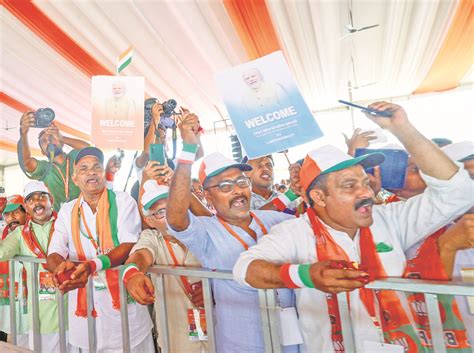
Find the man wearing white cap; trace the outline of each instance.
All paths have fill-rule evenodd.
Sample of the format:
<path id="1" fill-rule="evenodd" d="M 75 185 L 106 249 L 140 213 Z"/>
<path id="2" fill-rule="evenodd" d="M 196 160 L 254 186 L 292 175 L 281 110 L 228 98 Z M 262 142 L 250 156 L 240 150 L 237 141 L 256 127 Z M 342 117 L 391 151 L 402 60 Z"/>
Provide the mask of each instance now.
<path id="1" fill-rule="evenodd" d="M 123 350 L 122 344 L 118 270 L 109 269 L 123 264 L 137 239 L 141 228 L 140 218 L 135 201 L 127 193 L 106 189 L 105 171 L 103 166 L 104 158 L 102 151 L 94 147 L 86 147 L 79 151 L 74 161 L 74 172 L 72 178 L 82 192 L 78 198 L 62 206 L 48 250 L 48 267 L 54 274 L 54 280 L 59 289 L 65 292 L 70 291 L 68 307 L 69 311 L 70 342 L 76 348 L 87 353 L 88 345 L 86 284 L 90 275 L 94 278 L 94 307 L 93 314 L 96 318 L 98 352 L 119 352 Z M 132 352 L 147 352 L 153 350 L 153 340 L 151 334 L 152 323 L 146 308 L 134 303 L 128 305 L 129 317 L 135 318 L 129 321 L 130 333 L 130 344 Z"/>
<path id="2" fill-rule="evenodd" d="M 193 267 L 202 267 L 198 261 L 182 243 L 168 233 L 166 219 L 167 200 L 169 188 L 165 185 L 159 185 L 156 180 L 148 180 L 143 185 L 144 191 L 142 198 L 144 220 L 150 228 L 142 231 L 138 241 L 132 249 L 123 272 L 123 279 L 130 294 L 140 304 L 149 305 L 163 298 L 154 298 L 154 286 L 149 277 L 144 274 L 152 264 Z M 197 279 L 190 278 L 183 276 L 165 276 L 166 306 L 167 316 L 173 319 L 169 335 L 169 352 L 199 353 L 207 351 L 207 338 L 203 334 L 205 329 L 201 327 L 202 331 L 191 329 L 188 323 L 188 314 L 195 318 L 196 309 L 202 317 L 204 313 L 201 282 Z M 162 333 L 163 324 L 160 320 L 159 304 L 155 303 L 157 332 Z M 158 339 L 159 346 L 163 347 L 162 334 L 159 334 Z M 200 327 L 202 321 L 194 320 L 195 328 Z"/>
<path id="3" fill-rule="evenodd" d="M 0 242 L 0 261 L 5 261 L 17 255 L 29 256 L 46 259 L 48 246 L 54 228 L 55 216 L 52 208 L 53 200 L 44 183 L 39 181 L 34 181 L 27 184 L 24 191 L 24 205 L 28 215 L 28 219 L 25 225 L 17 227 L 6 239 Z M 30 328 L 32 328 L 32 297 L 36 294 L 39 298 L 39 316 L 41 339 L 41 351 L 46 353 L 53 352 L 59 352 L 59 336 L 58 309 L 56 299 L 56 291 L 51 274 L 40 264 L 37 278 L 32 278 L 31 265 L 26 264 L 28 279 L 28 288 L 32 288 L 32 280 L 38 283 L 38 293 L 29 293 L 28 300 L 28 311 Z M 30 348 L 33 349 L 33 333 L 30 329 Z"/>
<path id="4" fill-rule="evenodd" d="M 428 187 L 425 193 L 407 201 L 377 206 L 373 206 L 374 195 L 364 168 L 372 167 L 381 163 L 384 157 L 380 154 L 371 154 L 353 158 L 331 146 L 326 146 L 308 153 L 300 173 L 302 184 L 312 205 L 305 216 L 277 225 L 259 243 L 241 255 L 234 268 L 234 277 L 239 283 L 258 288 L 303 288 L 296 290 L 299 323 L 304 339 L 303 352 L 343 352 L 344 348 L 336 292 L 350 291 L 350 312 L 357 351 L 404 351 L 399 347 L 381 346 L 381 333 L 387 343 L 403 345 L 406 353 L 419 352 L 423 347 L 405 309 L 404 298 L 398 297 L 394 291 L 373 292 L 362 287 L 373 278 L 400 277 L 404 274 L 406 260 L 404 251 L 416 242 L 466 211 L 472 204 L 472 199 L 468 194 L 472 183 L 466 172 L 452 161 L 436 146 L 419 133 L 408 120 L 405 111 L 399 106 L 384 102 L 370 104 L 371 109 L 392 112 L 392 118 L 368 117 L 382 127 L 389 130 L 399 139 L 419 165 Z M 361 268 L 352 262 L 361 263 Z"/>
<path id="5" fill-rule="evenodd" d="M 241 252 L 255 244 L 259 238 L 265 235 L 272 226 L 282 221 L 293 217 L 280 212 L 270 211 L 250 211 L 250 180 L 243 172 L 252 170 L 249 164 L 237 163 L 219 153 L 214 153 L 204 157 L 199 170 L 199 178 L 204 188 L 204 196 L 216 209 L 216 217 L 197 217 L 188 212 L 191 198 L 191 168 L 197 149 L 198 120 L 191 117 L 184 120 L 179 126 L 184 145 L 175 173 L 171 182 L 168 209 L 174 210 L 167 213 L 167 221 L 170 228 L 170 233 L 182 242 L 206 268 L 217 268 L 223 270 L 230 270 Z M 248 352 L 256 353 L 264 350 L 258 296 L 257 291 L 232 282 L 215 280 L 212 285 L 215 302 L 217 352 L 233 353 Z M 280 304 L 284 307 L 291 306 L 293 292 L 283 291 L 279 294 Z M 283 352 L 298 352 L 298 346 L 285 346 Z"/>

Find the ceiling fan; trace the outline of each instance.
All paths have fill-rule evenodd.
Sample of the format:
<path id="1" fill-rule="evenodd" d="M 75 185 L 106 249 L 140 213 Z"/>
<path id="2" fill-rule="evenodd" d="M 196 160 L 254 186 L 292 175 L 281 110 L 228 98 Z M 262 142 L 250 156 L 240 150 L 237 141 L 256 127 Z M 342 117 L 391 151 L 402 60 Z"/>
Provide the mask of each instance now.
<path id="1" fill-rule="evenodd" d="M 349 19 L 350 23 L 345 25 L 345 29 L 349 32 L 340 38 L 340 40 L 341 40 L 355 33 L 363 31 L 374 28 L 379 26 L 379 24 L 375 24 L 358 28 L 354 27 L 353 21 L 352 10 L 352 0 L 348 0 L 349 14 Z"/>

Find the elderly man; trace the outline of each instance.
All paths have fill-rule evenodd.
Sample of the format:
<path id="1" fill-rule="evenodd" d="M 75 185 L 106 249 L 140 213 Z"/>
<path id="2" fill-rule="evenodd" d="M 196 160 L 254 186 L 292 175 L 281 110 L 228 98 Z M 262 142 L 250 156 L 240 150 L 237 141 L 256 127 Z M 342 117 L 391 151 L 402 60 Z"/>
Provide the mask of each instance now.
<path id="1" fill-rule="evenodd" d="M 27 301 L 26 270 L 23 265 L 16 263 L 15 277 L 16 299 L 15 304 L 16 308 L 17 326 L 17 345 L 20 346 L 28 347 L 28 335 L 26 334 L 28 330 L 27 313 Z M 19 226 L 25 225 L 27 215 L 23 203 L 23 197 L 19 195 L 14 195 L 7 198 L 7 202 L 5 206 L 2 214 L 5 224 L 0 241 L 6 240 L 4 239 Z M 6 333 L 10 333 L 10 314 L 9 283 L 9 262 L 0 262 L 0 331 Z"/>
<path id="2" fill-rule="evenodd" d="M 403 202 L 387 205 L 373 206 L 374 195 L 364 168 L 380 164 L 384 157 L 380 154 L 365 155 L 354 159 L 330 145 L 308 153 L 301 170 L 301 182 L 308 195 L 311 207 L 305 216 L 275 226 L 261 242 L 241 255 L 234 268 L 234 277 L 239 283 L 258 288 L 303 288 L 296 291 L 299 323 L 304 340 L 304 352 L 344 352 L 337 298 L 334 293 L 346 291 L 350 293 L 350 309 L 357 351 L 375 350 L 383 353 L 383 347 L 380 339 L 382 332 L 386 343 L 394 344 L 392 351 L 404 351 L 395 344 L 407 344 L 405 352 L 418 352 L 422 345 L 405 309 L 403 298 L 390 291 L 375 292 L 362 288 L 371 278 L 402 277 L 406 262 L 404 251 L 414 244 L 470 208 L 473 200 L 469 194 L 471 182 L 466 172 L 452 161 L 436 146 L 419 133 L 409 121 L 403 109 L 395 104 L 381 102 L 370 105 L 372 109 L 392 112 L 392 118 L 368 117 L 383 128 L 390 130 L 399 139 L 419 165 L 428 187 L 424 194 Z M 359 262 L 366 271 L 358 270 L 354 262 Z"/>
<path id="3" fill-rule="evenodd" d="M 93 314 L 96 318 L 98 352 L 114 352 L 122 350 L 120 303 L 118 288 L 118 272 L 109 268 L 123 264 L 137 239 L 141 228 L 140 218 L 135 201 L 125 192 L 114 192 L 105 188 L 106 180 L 103 165 L 104 157 L 102 151 L 94 147 L 87 147 L 79 151 L 74 161 L 74 172 L 72 179 L 82 192 L 78 198 L 64 205 L 60 210 L 48 251 L 48 265 L 60 290 L 65 292 L 76 289 L 69 294 L 69 313 L 70 343 L 84 352 L 88 347 L 86 291 L 85 286 L 90 275 L 94 278 L 94 310 Z M 135 304 L 128 304 L 130 330 L 130 344 L 133 352 L 147 352 L 153 350 L 153 342 L 151 334 L 152 323 L 146 308 Z"/>
<path id="4" fill-rule="evenodd" d="M 52 197 L 44 183 L 39 181 L 32 181 L 25 186 L 24 197 L 24 205 L 29 216 L 29 219 L 24 226 L 19 226 L 4 240 L 0 242 L 0 261 L 5 261 L 17 255 L 29 256 L 46 259 L 48 245 L 54 228 L 55 218 L 52 207 Z M 35 294 L 39 299 L 39 316 L 41 339 L 41 351 L 46 353 L 53 352 L 59 352 L 59 336 L 58 311 L 52 275 L 40 265 L 38 278 L 32 278 L 31 266 L 26 264 L 28 279 L 28 288 L 32 288 L 32 281 L 38 281 L 38 293 L 29 293 L 28 300 L 29 327 L 32 328 L 32 298 Z M 33 349 L 33 334 L 30 329 L 30 348 Z"/>
<path id="5" fill-rule="evenodd" d="M 165 185 L 159 185 L 156 180 L 148 180 L 143 184 L 144 192 L 142 198 L 144 220 L 150 228 L 143 231 L 133 249 L 126 263 L 127 267 L 123 272 L 123 276 L 127 289 L 131 296 L 141 304 L 147 305 L 162 299 L 154 296 L 154 286 L 149 277 L 145 275 L 149 267 L 155 264 L 164 265 L 194 267 L 201 267 L 199 261 L 190 253 L 186 247 L 168 232 L 166 221 L 167 200 L 169 188 Z M 207 336 L 199 318 L 204 314 L 201 282 L 197 279 L 190 278 L 183 276 L 177 277 L 165 276 L 166 310 L 168 317 L 173 318 L 169 333 L 169 346 L 170 352 L 190 353 L 202 353 L 207 351 Z M 164 323 L 160 321 L 159 308 L 158 302 L 155 307 L 157 331 L 160 333 Z M 162 335 L 158 335 L 158 345 L 162 347 Z M 194 319 L 193 323 L 189 324 L 189 317 Z M 196 329 L 201 327 L 201 331 Z"/>
<path id="6" fill-rule="evenodd" d="M 249 89 L 242 95 L 242 108 L 245 108 L 249 112 L 264 111 L 275 110 L 285 106 L 289 101 L 289 97 L 284 87 L 278 83 L 265 81 L 260 71 L 256 68 L 252 68 L 242 73 L 242 78 Z"/>
<path id="7" fill-rule="evenodd" d="M 201 263 L 204 267 L 230 270 L 241 252 L 255 244 L 260 237 L 264 236 L 273 225 L 292 217 L 282 213 L 271 211 L 250 211 L 250 180 L 242 173 L 251 170 L 251 165 L 236 163 L 217 152 L 205 157 L 200 166 L 199 177 L 204 189 L 204 196 L 215 207 L 216 217 L 196 217 L 188 211 L 191 200 L 191 168 L 198 147 L 197 143 L 198 123 L 195 117 L 188 114 L 180 125 L 181 135 L 184 142 L 183 151 L 171 183 L 167 208 L 174 212 L 167 212 L 167 219 L 171 234 L 184 244 Z M 263 340 L 257 291 L 249 289 L 229 281 L 213 281 L 213 290 L 215 302 L 217 351 L 229 353 L 251 352 L 255 353 L 263 351 Z M 282 291 L 279 296 L 282 307 L 290 307 L 292 303 L 292 292 Z M 285 347 L 284 351 L 298 352 L 298 346 Z"/>

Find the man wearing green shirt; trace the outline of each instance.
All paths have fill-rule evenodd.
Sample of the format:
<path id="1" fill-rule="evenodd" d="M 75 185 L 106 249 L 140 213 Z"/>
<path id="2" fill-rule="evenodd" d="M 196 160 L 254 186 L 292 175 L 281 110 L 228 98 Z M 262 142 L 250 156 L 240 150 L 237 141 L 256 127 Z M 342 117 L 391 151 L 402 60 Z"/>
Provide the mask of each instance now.
<path id="1" fill-rule="evenodd" d="M 46 258 L 47 250 L 53 230 L 53 226 L 55 219 L 52 208 L 52 197 L 44 183 L 39 181 L 32 181 L 25 186 L 24 197 L 24 206 L 30 218 L 24 226 L 17 227 L 6 239 L 0 242 L 0 261 L 6 261 L 17 255 Z M 56 294 L 52 275 L 40 264 L 37 278 L 32 278 L 31 264 L 26 264 L 28 276 L 27 280 L 28 288 L 32 289 L 32 281 L 38 281 L 38 293 L 28 292 L 28 310 L 30 329 L 30 349 L 33 349 L 32 318 L 32 297 L 35 295 L 39 297 L 39 316 L 41 339 L 41 351 L 46 353 L 59 352 L 59 338 L 58 309 L 56 299 Z"/>
<path id="2" fill-rule="evenodd" d="M 16 320 L 17 346 L 28 347 L 28 330 L 27 303 L 26 270 L 23 264 L 19 263 L 15 263 L 15 299 L 14 303 L 16 310 Z M 0 263 L 0 341 L 7 341 L 7 334 L 11 334 L 10 315 L 10 308 L 11 304 L 9 296 L 9 261 Z M 23 197 L 19 195 L 12 195 L 6 199 L 7 203 L 4 208 L 2 216 L 6 223 L 1 236 L 0 240 L 5 240 L 17 227 L 25 224 L 26 220 L 26 212 L 23 205 Z"/>
<path id="3" fill-rule="evenodd" d="M 53 196 L 53 209 L 57 212 L 62 204 L 78 197 L 80 190 L 72 181 L 71 176 L 73 172 L 73 162 L 78 152 L 78 150 L 89 145 L 87 142 L 62 135 L 57 127 L 52 122 L 51 126 L 41 131 L 38 137 L 38 141 L 42 152 L 49 160 L 38 160 L 31 156 L 28 138 L 28 133 L 30 128 L 35 126 L 35 115 L 34 111 L 27 111 L 22 115 L 20 123 L 20 140 L 18 146 L 18 155 L 20 164 L 25 174 L 31 179 L 43 181 Z M 67 155 L 62 149 L 65 144 L 73 148 Z"/>

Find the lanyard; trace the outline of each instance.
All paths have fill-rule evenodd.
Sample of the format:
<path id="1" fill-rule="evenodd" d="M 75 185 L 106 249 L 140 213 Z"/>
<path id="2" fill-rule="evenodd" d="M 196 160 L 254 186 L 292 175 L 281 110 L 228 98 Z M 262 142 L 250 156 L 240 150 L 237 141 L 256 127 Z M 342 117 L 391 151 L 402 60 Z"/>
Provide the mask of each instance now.
<path id="1" fill-rule="evenodd" d="M 219 217 L 218 218 L 219 222 L 223 225 L 226 230 L 237 240 L 239 241 L 246 251 L 250 247 L 224 220 Z M 250 212 L 251 217 L 254 219 L 259 226 L 262 231 L 263 235 L 269 234 L 266 228 L 261 221 L 254 213 Z"/>
<path id="2" fill-rule="evenodd" d="M 79 207 L 80 219 L 82 219 L 82 223 L 83 223 L 86 230 L 87 234 L 84 234 L 81 229 L 80 224 L 79 225 L 79 229 L 81 233 L 81 234 L 85 235 L 86 238 L 89 239 L 96 251 L 96 253 L 98 256 L 100 252 L 99 245 L 95 240 L 93 237 L 89 227 L 86 221 L 82 207 L 82 204 L 80 208 Z M 98 231 L 96 231 L 96 234 L 98 234 Z"/>
<path id="3" fill-rule="evenodd" d="M 66 175 L 65 177 L 61 170 L 57 165 L 58 164 L 53 163 L 53 165 L 57 170 L 63 182 L 65 190 L 65 194 L 66 200 L 67 202 L 69 199 L 69 160 L 66 156 Z"/>
<path id="4" fill-rule="evenodd" d="M 185 276 L 179 276 L 181 281 L 183 285 L 183 289 L 187 297 L 191 300 L 192 298 L 192 293 L 193 291 L 191 285 L 188 280 L 189 279 Z M 183 266 L 184 264 L 184 259 L 182 264 L 181 265 L 177 259 L 177 258 L 169 240 L 164 238 L 166 246 L 175 266 Z"/>
<path id="5" fill-rule="evenodd" d="M 42 259 L 46 259 L 47 255 L 46 251 L 44 250 L 39 242 L 31 225 L 31 220 L 28 221 L 23 228 L 22 232 L 23 238 L 27 246 L 37 257 Z M 46 250 L 48 248 L 54 231 L 54 219 L 50 229 Z M 43 268 L 47 269 L 46 268 L 46 264 L 42 264 Z"/>

